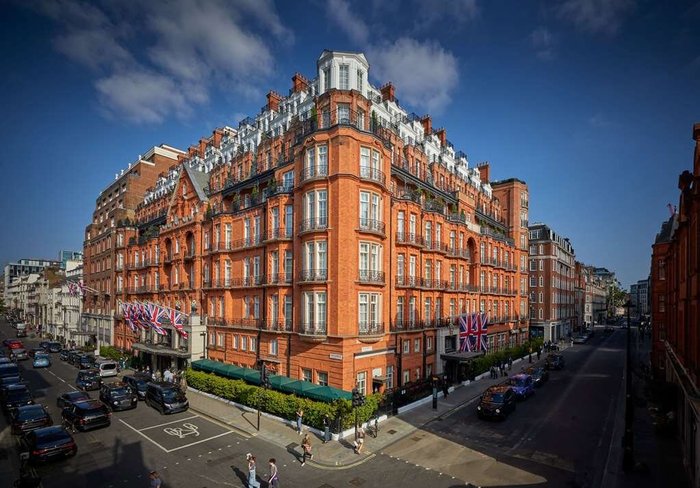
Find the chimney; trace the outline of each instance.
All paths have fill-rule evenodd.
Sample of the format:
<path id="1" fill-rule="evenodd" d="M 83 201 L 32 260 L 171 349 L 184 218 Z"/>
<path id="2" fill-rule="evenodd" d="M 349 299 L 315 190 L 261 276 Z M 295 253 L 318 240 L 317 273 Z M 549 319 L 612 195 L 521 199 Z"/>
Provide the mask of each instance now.
<path id="1" fill-rule="evenodd" d="M 483 162 L 478 165 L 477 168 L 479 171 L 480 175 L 480 179 L 482 183 L 488 183 L 489 181 L 490 171 L 490 167 L 488 162 Z"/>
<path id="2" fill-rule="evenodd" d="M 446 134 L 446 130 L 445 128 L 441 128 L 435 132 L 440 141 L 442 147 L 446 146 L 447 139 Z"/>
<path id="3" fill-rule="evenodd" d="M 392 83 L 390 81 L 383 86 L 382 86 L 380 90 L 382 97 L 382 101 L 395 101 L 395 89 Z"/>
<path id="4" fill-rule="evenodd" d="M 299 73 L 295 73 L 292 79 L 293 85 L 291 90 L 295 93 L 305 91 L 308 89 L 309 82 L 304 76 Z"/>
<path id="5" fill-rule="evenodd" d="M 268 109 L 272 111 L 279 112 L 279 105 L 282 99 L 282 96 L 276 92 L 271 90 L 267 95 Z"/>
<path id="6" fill-rule="evenodd" d="M 432 121 L 430 116 L 428 115 L 427 115 L 422 118 L 421 117 L 421 122 L 424 128 L 424 135 L 428 135 L 432 134 Z"/>
<path id="7" fill-rule="evenodd" d="M 695 123 L 693 127 L 693 137 L 696 143 L 695 149 L 694 166 L 694 174 L 696 177 L 700 177 L 700 123 Z"/>

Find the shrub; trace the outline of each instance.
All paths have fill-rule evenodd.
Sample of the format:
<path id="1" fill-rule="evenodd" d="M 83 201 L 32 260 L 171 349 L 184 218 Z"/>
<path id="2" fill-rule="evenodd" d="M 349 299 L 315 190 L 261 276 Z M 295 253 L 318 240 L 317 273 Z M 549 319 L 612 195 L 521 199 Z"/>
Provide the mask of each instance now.
<path id="1" fill-rule="evenodd" d="M 244 381 L 225 378 L 209 373 L 188 369 L 185 374 L 188 385 L 195 389 L 253 408 L 259 408 L 268 413 L 285 419 L 292 420 L 296 419 L 296 412 L 300 407 L 304 412 L 304 423 L 323 430 L 323 419 L 325 415 L 336 420 L 343 429 L 353 426 L 355 419 L 350 400 L 337 400 L 331 403 L 320 402 L 273 390 L 266 390 L 260 387 L 248 384 Z M 377 409 L 382 399 L 382 394 L 373 394 L 366 397 L 366 403 L 357 409 L 358 422 L 364 422 L 369 420 Z"/>
<path id="2" fill-rule="evenodd" d="M 115 347 L 111 346 L 101 346 L 100 348 L 99 355 L 102 357 L 114 360 L 118 360 L 125 356 L 123 352 Z"/>

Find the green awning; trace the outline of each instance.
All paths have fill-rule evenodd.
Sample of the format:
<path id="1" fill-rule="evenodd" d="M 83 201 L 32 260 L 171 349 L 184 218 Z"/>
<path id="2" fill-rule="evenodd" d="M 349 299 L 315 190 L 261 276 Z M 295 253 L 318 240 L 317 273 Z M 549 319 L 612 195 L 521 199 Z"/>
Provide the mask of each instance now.
<path id="1" fill-rule="evenodd" d="M 321 388 L 321 386 L 307 381 L 301 380 L 296 380 L 289 383 L 285 384 L 280 387 L 281 390 L 286 392 L 295 394 L 299 396 L 307 396 L 307 393 L 312 390 Z"/>
<path id="2" fill-rule="evenodd" d="M 295 381 L 297 381 L 293 379 L 282 375 L 270 375 L 269 378 L 271 387 L 274 389 L 281 389 L 281 386 Z"/>
<path id="3" fill-rule="evenodd" d="M 247 368 L 243 368 L 244 370 L 242 377 L 245 381 L 256 385 L 260 385 L 260 376 L 261 372 L 259 370 Z"/>
<path id="4" fill-rule="evenodd" d="M 353 395 L 349 392 L 332 387 L 328 386 L 321 386 L 317 388 L 309 390 L 305 395 L 311 399 L 328 402 L 340 399 L 344 399 L 351 400 Z"/>

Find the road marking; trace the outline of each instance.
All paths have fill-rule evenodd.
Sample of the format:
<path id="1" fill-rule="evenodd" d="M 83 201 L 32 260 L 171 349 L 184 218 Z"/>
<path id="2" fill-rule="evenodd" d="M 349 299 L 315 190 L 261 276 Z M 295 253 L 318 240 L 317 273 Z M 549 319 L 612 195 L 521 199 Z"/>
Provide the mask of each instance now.
<path id="1" fill-rule="evenodd" d="M 169 451 L 161 445 L 153 440 L 149 437 L 138 430 L 120 418 L 119 421 L 131 429 L 138 434 L 142 436 L 149 441 L 155 445 L 160 448 L 165 452 L 168 453 Z"/>
<path id="2" fill-rule="evenodd" d="M 139 429 L 139 432 L 160 427 L 161 427 L 175 423 L 181 422 L 200 417 L 197 415 L 193 415 L 195 416 L 192 416 L 177 420 L 164 423 L 153 426 L 150 426 L 145 428 Z"/>
<path id="3" fill-rule="evenodd" d="M 196 425 L 189 423 L 183 423 L 181 428 L 178 427 L 174 428 L 169 427 L 162 430 L 166 433 L 166 434 L 179 437 L 181 439 L 182 439 L 189 435 L 193 435 L 198 438 L 200 436 L 199 429 Z M 211 454 L 211 452 L 208 453 Z"/>
<path id="4" fill-rule="evenodd" d="M 205 439 L 191 443 L 186 445 L 171 449 L 167 451 L 168 453 L 172 452 L 188 447 L 202 443 L 214 439 L 233 433 L 232 431 L 228 431 L 218 435 Z"/>

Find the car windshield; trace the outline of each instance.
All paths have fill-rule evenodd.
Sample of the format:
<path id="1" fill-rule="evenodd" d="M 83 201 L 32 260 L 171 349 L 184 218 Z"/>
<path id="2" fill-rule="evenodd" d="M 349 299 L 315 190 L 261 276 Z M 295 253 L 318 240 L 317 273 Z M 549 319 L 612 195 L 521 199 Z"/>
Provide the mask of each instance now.
<path id="1" fill-rule="evenodd" d="M 117 388 L 114 388 L 110 390 L 110 395 L 114 397 L 115 396 L 122 396 L 131 394 L 131 389 L 128 387 L 121 387 Z"/>
<path id="2" fill-rule="evenodd" d="M 163 398 L 166 403 L 168 403 L 182 400 L 182 396 L 179 391 L 172 389 L 166 389 L 168 390 L 163 390 Z"/>
<path id="3" fill-rule="evenodd" d="M 67 395 L 67 399 L 73 402 L 85 399 L 89 399 L 88 395 L 82 392 L 72 392 Z"/>
<path id="4" fill-rule="evenodd" d="M 13 364 L 12 365 L 8 365 L 6 366 L 0 367 L 0 376 L 18 376 L 19 374 L 19 370 L 17 366 Z"/>
<path id="5" fill-rule="evenodd" d="M 87 380 L 96 380 L 99 378 L 99 374 L 92 372 L 88 373 L 83 373 L 80 375 L 80 379 Z"/>
<path id="6" fill-rule="evenodd" d="M 21 354 L 26 353 L 26 350 L 21 348 L 16 348 L 15 350 L 14 348 L 14 353 L 18 355 Z"/>
<path id="7" fill-rule="evenodd" d="M 26 389 L 20 389 L 16 390 L 9 390 L 7 393 L 6 398 L 11 401 L 14 400 L 21 400 L 30 396 L 30 392 Z"/>
<path id="8" fill-rule="evenodd" d="M 17 415 L 17 419 L 22 421 L 34 419 L 44 417 L 46 414 L 42 407 L 38 406 L 39 407 L 27 408 L 19 410 Z"/>
<path id="9" fill-rule="evenodd" d="M 50 356 L 46 353 L 36 353 L 35 355 L 35 359 L 48 359 L 49 357 Z"/>
<path id="10" fill-rule="evenodd" d="M 106 409 L 105 405 L 99 404 L 89 403 L 91 404 L 86 404 L 79 407 L 87 414 L 91 414 L 104 413 Z"/>
<path id="11" fill-rule="evenodd" d="M 503 401 L 504 396 L 502 393 L 490 392 L 491 393 L 486 393 L 483 398 L 485 402 L 502 403 Z"/>
<path id="12" fill-rule="evenodd" d="M 91 358 L 87 357 L 81 357 L 80 360 L 81 363 L 87 362 L 91 362 Z"/>
<path id="13" fill-rule="evenodd" d="M 62 441 L 70 439 L 69 435 L 61 429 L 51 429 L 50 430 L 41 432 L 38 436 L 34 432 L 34 435 L 38 438 L 37 440 L 43 443 L 55 442 Z"/>
<path id="14" fill-rule="evenodd" d="M 136 383 L 136 386 L 138 390 L 142 391 L 147 389 L 147 382 L 144 380 L 137 379 L 133 381 L 137 382 Z"/>
<path id="15" fill-rule="evenodd" d="M 511 384 L 515 386 L 521 387 L 526 386 L 526 379 L 524 378 L 512 378 L 511 380 Z"/>

